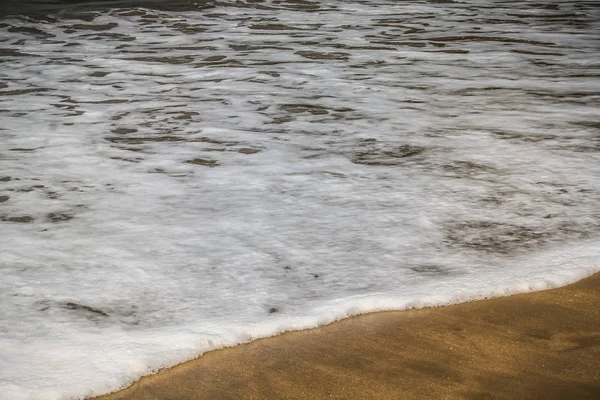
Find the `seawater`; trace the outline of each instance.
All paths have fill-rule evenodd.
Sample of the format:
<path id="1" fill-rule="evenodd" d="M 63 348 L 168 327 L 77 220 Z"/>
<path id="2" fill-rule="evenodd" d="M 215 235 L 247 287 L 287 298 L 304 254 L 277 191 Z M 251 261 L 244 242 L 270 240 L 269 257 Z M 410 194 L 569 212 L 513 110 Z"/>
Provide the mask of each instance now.
<path id="1" fill-rule="evenodd" d="M 313 327 L 364 312 L 442 305 L 566 285 L 600 270 L 600 8 L 595 1 L 471 1 L 261 1 L 110 3 L 45 2 L 50 6 L 22 14 L 5 12 L 0 22 L 0 399 L 81 399 L 120 389 L 141 376 L 216 349 L 287 331 Z"/>

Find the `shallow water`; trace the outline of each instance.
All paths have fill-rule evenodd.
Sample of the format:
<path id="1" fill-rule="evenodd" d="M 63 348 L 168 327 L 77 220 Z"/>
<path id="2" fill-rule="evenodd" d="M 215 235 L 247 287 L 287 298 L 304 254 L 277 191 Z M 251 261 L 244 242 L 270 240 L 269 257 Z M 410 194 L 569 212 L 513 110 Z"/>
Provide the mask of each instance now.
<path id="1" fill-rule="evenodd" d="M 2 225 L 0 303 L 0 399 L 56 399 L 94 395 L 114 390 L 151 370 L 180 362 L 207 351 L 292 329 L 312 327 L 361 312 L 445 304 L 550 287 L 575 281 L 598 270 L 600 223 L 600 114 L 600 7 L 594 2 L 493 2 L 299 1 L 231 1 L 159 3 L 134 3 L 110 2 L 43 6 L 0 20 L 0 221 Z"/>

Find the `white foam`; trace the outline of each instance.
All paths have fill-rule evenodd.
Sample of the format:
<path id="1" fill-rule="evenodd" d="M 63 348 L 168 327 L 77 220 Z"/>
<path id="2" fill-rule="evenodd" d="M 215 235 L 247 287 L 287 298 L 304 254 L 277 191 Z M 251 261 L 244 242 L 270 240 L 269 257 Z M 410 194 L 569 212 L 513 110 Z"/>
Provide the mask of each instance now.
<path id="1" fill-rule="evenodd" d="M 5 57 L 0 75 L 2 157 L 0 196 L 10 197 L 0 204 L 2 239 L 0 243 L 0 399 L 80 399 L 116 390 L 147 373 L 187 360 L 210 350 L 292 330 L 310 328 L 358 313 L 444 305 L 565 285 L 600 271 L 598 235 L 600 224 L 598 122 L 598 10 L 577 8 L 578 28 L 555 17 L 575 5 L 561 2 L 561 11 L 526 9 L 537 16 L 520 22 L 511 3 L 435 4 L 325 1 L 318 12 L 295 10 L 269 2 L 272 9 L 233 6 L 231 1 L 201 12 L 145 12 L 155 14 L 156 23 L 112 9 L 89 22 L 58 17 L 54 22 L 6 19 L 1 47 L 25 54 Z M 104 33 L 75 25 L 118 23 Z M 283 24 L 296 29 L 258 29 L 260 24 Z M 35 28 L 53 36 L 18 31 L 17 27 Z"/>

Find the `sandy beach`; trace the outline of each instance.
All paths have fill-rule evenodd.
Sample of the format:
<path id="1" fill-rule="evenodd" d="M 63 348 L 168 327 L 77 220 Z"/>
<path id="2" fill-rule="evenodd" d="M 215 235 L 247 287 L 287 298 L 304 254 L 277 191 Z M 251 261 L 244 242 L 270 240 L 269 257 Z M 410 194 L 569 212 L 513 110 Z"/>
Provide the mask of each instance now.
<path id="1" fill-rule="evenodd" d="M 200 358 L 144 378 L 127 389 L 97 400 L 195 399 L 511 399 L 600 399 L 600 273 L 575 284 L 558 289 L 430 309 L 375 313 L 351 318 L 317 329 L 288 333 L 231 348 L 210 352 Z"/>

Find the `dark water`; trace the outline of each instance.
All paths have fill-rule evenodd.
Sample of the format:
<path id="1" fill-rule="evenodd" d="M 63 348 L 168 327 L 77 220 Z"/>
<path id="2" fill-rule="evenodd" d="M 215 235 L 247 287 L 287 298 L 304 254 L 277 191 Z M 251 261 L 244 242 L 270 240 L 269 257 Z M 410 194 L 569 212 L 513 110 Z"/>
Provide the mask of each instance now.
<path id="1" fill-rule="evenodd" d="M 206 9 L 222 5 L 233 5 L 241 7 L 248 7 L 258 9 L 268 9 L 274 6 L 307 11 L 320 9 L 326 2 L 311 0 L 282 0 L 278 1 L 258 0 L 239 0 L 235 1 L 213 0 L 94 0 L 0 0 L 0 18 L 10 15 L 22 15 L 35 18 L 43 18 L 53 14 L 60 13 L 64 14 L 95 11 L 104 11 L 117 8 L 126 9 L 143 7 L 143 8 L 167 11 L 190 11 Z M 522 2 L 522 6 L 512 0 L 509 5 L 515 9 L 534 9 L 550 11 L 557 11 L 560 15 L 561 5 L 573 10 L 587 10 L 600 8 L 600 1 L 560 1 Z M 448 0 L 412 0 L 408 1 L 398 1 L 399 4 L 460 4 L 460 1 Z M 570 11 L 563 18 L 575 17 Z M 355 3 L 369 4 L 369 1 L 356 1 Z M 354 2 L 348 1 L 349 5 Z"/>
<path id="2" fill-rule="evenodd" d="M 114 8 L 134 8 L 141 7 L 160 10 L 171 11 L 188 11 L 202 9 L 212 6 L 215 2 L 207 0 L 99 0 L 95 1 L 83 0 L 28 0 L 24 1 L 14 0 L 2 0 L 0 3 L 0 17 L 11 15 L 24 15 L 32 17 L 47 17 L 49 14 L 96 11 L 102 11 Z"/>

